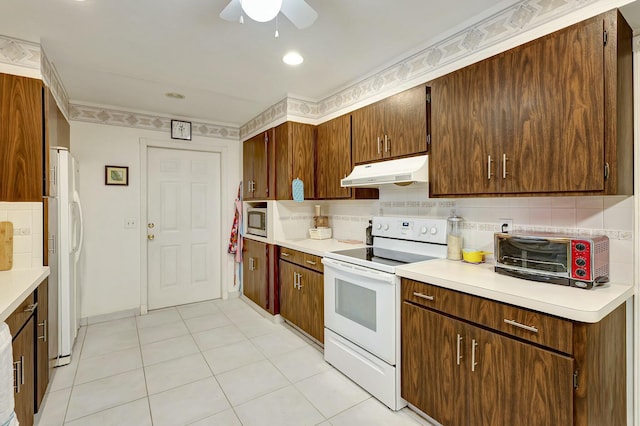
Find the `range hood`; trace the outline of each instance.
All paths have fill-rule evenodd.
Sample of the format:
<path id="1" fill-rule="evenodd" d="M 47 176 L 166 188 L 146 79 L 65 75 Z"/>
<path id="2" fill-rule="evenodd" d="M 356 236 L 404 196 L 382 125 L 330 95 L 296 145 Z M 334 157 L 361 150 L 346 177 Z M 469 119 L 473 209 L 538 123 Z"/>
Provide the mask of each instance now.
<path id="1" fill-rule="evenodd" d="M 385 161 L 355 166 L 350 175 L 341 180 L 341 187 L 376 187 L 387 184 L 405 184 L 415 182 L 428 182 L 428 155 L 419 156 Z"/>

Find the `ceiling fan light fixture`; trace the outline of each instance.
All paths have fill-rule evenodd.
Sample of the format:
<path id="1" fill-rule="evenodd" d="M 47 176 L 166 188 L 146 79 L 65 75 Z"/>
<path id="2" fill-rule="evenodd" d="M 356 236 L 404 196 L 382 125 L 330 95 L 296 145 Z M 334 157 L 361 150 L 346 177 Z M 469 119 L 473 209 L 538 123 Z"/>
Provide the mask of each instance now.
<path id="1" fill-rule="evenodd" d="M 284 55 L 283 60 L 284 63 L 290 65 L 294 66 L 299 65 L 305 60 L 303 58 L 299 53 L 292 51 Z"/>
<path id="2" fill-rule="evenodd" d="M 282 0 L 242 0 L 241 3 L 242 10 L 252 19 L 258 22 L 267 22 L 275 18 L 280 11 L 282 4 Z"/>

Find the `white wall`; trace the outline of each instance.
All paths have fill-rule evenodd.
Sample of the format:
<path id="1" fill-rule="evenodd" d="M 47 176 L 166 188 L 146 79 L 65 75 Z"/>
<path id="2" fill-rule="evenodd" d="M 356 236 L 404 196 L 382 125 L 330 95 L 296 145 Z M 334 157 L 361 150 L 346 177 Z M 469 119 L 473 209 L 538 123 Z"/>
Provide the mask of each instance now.
<path id="1" fill-rule="evenodd" d="M 141 217 L 141 176 L 146 171 L 141 169 L 140 140 L 156 141 L 160 144 L 186 145 L 185 143 L 172 141 L 167 133 L 122 127 L 71 121 L 71 151 L 80 163 L 80 189 L 85 225 L 83 252 L 80 265 L 81 286 L 80 290 L 81 318 L 88 318 L 130 310 L 139 312 L 145 298 L 145 287 L 141 286 L 142 264 L 142 241 L 141 227 L 146 225 L 146 218 Z M 195 136 L 189 146 L 210 145 L 226 147 L 222 160 L 228 168 L 223 180 L 222 221 L 223 258 L 222 263 L 223 288 L 230 292 L 237 291 L 233 277 L 233 258 L 226 254 L 226 245 L 233 218 L 233 202 L 236 196 L 240 177 L 239 142 Z M 104 165 L 129 166 L 129 185 L 125 187 L 104 185 Z M 138 225 L 132 229 L 124 229 L 126 218 L 134 218 Z"/>

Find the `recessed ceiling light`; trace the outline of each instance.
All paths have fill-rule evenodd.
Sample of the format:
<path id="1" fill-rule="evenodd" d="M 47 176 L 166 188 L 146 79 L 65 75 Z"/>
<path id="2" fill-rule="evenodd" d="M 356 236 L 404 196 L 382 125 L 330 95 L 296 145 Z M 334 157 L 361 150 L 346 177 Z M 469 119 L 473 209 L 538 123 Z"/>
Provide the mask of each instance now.
<path id="1" fill-rule="evenodd" d="M 296 52 L 290 52 L 286 54 L 285 54 L 283 58 L 283 62 L 289 65 L 298 65 L 302 63 L 304 59 L 301 55 Z"/>
<path id="2" fill-rule="evenodd" d="M 166 97 L 174 99 L 184 99 L 185 97 L 185 95 L 178 93 L 174 92 L 170 92 L 165 94 Z"/>

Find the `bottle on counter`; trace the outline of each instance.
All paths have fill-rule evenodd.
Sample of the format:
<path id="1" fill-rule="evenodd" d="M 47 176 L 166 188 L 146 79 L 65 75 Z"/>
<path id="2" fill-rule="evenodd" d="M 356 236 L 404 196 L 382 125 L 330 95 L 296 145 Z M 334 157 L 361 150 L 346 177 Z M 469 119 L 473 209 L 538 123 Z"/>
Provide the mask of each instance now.
<path id="1" fill-rule="evenodd" d="M 454 211 L 452 211 L 451 216 L 447 220 L 447 259 L 454 260 L 462 260 L 462 249 L 463 245 L 462 228 L 463 218 L 456 215 Z"/>
<path id="2" fill-rule="evenodd" d="M 372 245 L 373 245 L 372 226 L 372 220 L 368 220 L 368 225 L 365 232 L 365 244 L 369 246 Z"/>

